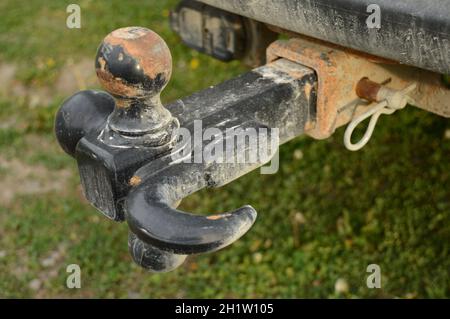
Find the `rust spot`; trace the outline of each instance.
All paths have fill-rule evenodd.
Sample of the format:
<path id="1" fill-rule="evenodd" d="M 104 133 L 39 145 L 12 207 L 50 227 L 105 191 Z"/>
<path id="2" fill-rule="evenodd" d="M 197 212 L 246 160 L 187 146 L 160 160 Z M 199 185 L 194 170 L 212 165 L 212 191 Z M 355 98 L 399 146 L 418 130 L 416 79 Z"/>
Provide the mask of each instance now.
<path id="1" fill-rule="evenodd" d="M 117 98 L 119 99 L 115 99 L 116 105 L 115 103 L 116 108 L 122 109 L 127 108 L 131 105 L 131 101 L 127 99 L 123 99 Z"/>
<path id="2" fill-rule="evenodd" d="M 311 91 L 313 87 L 310 83 L 306 83 L 304 86 L 304 92 L 307 100 L 309 101 L 310 95 L 311 95 Z"/>
<path id="3" fill-rule="evenodd" d="M 212 216 L 207 216 L 207 219 L 210 220 L 217 220 L 223 218 L 223 216 L 219 215 L 210 215 Z"/>
<path id="4" fill-rule="evenodd" d="M 367 77 L 364 77 L 357 83 L 356 88 L 356 93 L 359 97 L 369 101 L 373 102 L 377 101 L 377 96 L 379 91 L 381 87 L 381 85 L 368 79 Z"/>
<path id="5" fill-rule="evenodd" d="M 148 29 L 140 27 L 129 27 L 116 30 L 105 37 L 104 42 L 109 45 L 120 45 L 126 53 L 136 59 L 146 75 L 150 78 L 155 79 L 161 72 L 165 78 L 170 79 L 172 68 L 172 59 L 170 51 L 163 39 L 156 33 Z"/>
<path id="6" fill-rule="evenodd" d="M 147 31 L 148 30 L 142 27 L 136 27 L 132 26 L 132 27 L 121 28 L 116 30 L 112 32 L 112 35 L 118 38 L 125 39 L 136 39 L 146 35 Z"/>
<path id="7" fill-rule="evenodd" d="M 137 177 L 136 175 L 132 177 L 129 182 L 129 185 L 133 187 L 138 186 L 142 181 L 142 180 L 138 175 Z"/>
<path id="8" fill-rule="evenodd" d="M 99 57 L 98 60 L 100 67 L 101 70 L 104 71 L 105 71 L 106 62 L 104 58 L 103 57 Z"/>
<path id="9" fill-rule="evenodd" d="M 314 130 L 316 127 L 316 122 L 314 121 L 309 121 L 305 123 L 305 132 L 308 132 Z"/>
<path id="10" fill-rule="evenodd" d="M 129 85 L 122 80 L 123 79 L 115 78 L 107 69 L 98 68 L 96 72 L 98 78 L 105 90 L 115 95 L 124 96 L 137 96 L 141 94 L 140 90 L 137 88 Z"/>

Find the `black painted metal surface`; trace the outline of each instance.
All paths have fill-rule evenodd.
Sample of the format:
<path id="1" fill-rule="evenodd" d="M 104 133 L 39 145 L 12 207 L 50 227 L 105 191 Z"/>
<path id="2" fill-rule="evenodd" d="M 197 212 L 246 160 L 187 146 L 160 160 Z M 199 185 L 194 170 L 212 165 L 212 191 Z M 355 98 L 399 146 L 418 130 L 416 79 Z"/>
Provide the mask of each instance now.
<path id="1" fill-rule="evenodd" d="M 446 74 L 450 74 L 450 0 L 409 0 L 405 1 L 385 0 L 285 0 L 281 1 L 265 0 L 252 1 L 248 0 L 198 0 L 218 8 L 302 34 L 372 54 L 433 71 Z M 371 13 L 366 11 L 369 4 L 378 4 L 381 10 L 381 21 L 380 28 L 368 28 L 366 21 Z"/>

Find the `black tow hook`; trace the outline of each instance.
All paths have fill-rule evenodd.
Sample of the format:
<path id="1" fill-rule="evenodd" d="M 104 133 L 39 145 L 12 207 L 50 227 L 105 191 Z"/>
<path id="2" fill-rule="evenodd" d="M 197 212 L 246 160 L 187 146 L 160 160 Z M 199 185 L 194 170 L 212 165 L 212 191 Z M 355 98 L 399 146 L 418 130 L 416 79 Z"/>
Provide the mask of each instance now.
<path id="1" fill-rule="evenodd" d="M 140 27 L 129 27 L 116 30 L 105 38 L 98 49 L 95 64 L 98 78 L 106 92 L 89 90 L 78 92 L 64 102 L 56 116 L 55 128 L 56 136 L 62 148 L 77 161 L 84 193 L 89 202 L 109 218 L 118 221 L 127 221 L 130 231 L 128 243 L 130 252 L 135 262 L 145 268 L 154 271 L 170 271 L 182 264 L 187 255 L 216 251 L 231 244 L 245 234 L 255 222 L 257 212 L 248 205 L 227 213 L 202 216 L 180 211 L 176 207 L 183 198 L 203 188 L 221 186 L 269 162 L 281 144 L 303 133 L 305 126 L 314 122 L 317 78 L 312 70 L 289 61 L 281 59 L 220 84 L 163 106 L 159 97 L 170 78 L 172 69 L 172 58 L 166 43 L 153 31 Z M 256 150 L 250 138 L 244 138 L 242 143 L 233 143 L 239 136 L 218 133 L 232 130 L 245 132 L 249 130 L 269 132 L 265 139 L 258 140 L 259 147 L 264 144 L 265 154 Z M 200 156 L 201 150 L 227 144 L 234 146 L 222 154 L 214 153 L 214 160 Z M 209 139 L 192 142 L 187 136 L 195 136 L 199 132 L 204 135 L 208 132 Z M 252 157 L 251 161 L 241 161 Z"/>

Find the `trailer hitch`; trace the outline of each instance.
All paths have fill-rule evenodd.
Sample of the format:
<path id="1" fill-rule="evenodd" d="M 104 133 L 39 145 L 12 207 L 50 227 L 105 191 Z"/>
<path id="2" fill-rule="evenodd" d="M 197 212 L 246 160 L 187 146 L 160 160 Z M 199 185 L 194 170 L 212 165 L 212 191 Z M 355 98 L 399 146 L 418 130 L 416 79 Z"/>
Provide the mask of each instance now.
<path id="1" fill-rule="evenodd" d="M 165 42 L 153 31 L 140 27 L 128 27 L 111 32 L 99 46 L 95 62 L 98 79 L 107 92 L 90 90 L 78 92 L 64 102 L 56 115 L 55 128 L 56 136 L 63 150 L 76 159 L 85 196 L 91 204 L 113 221 L 127 221 L 130 231 L 128 242 L 130 252 L 136 264 L 153 271 L 170 271 L 183 263 L 187 255 L 216 251 L 229 245 L 245 234 L 255 222 L 256 210 L 247 205 L 230 212 L 203 216 L 181 211 L 176 208 L 182 199 L 203 188 L 219 187 L 267 163 L 276 152 L 280 145 L 303 133 L 307 125 L 315 119 L 317 77 L 312 69 L 282 58 L 225 82 L 163 106 L 159 95 L 170 79 L 172 68 L 171 54 Z M 252 132 L 259 132 L 253 140 Z"/>

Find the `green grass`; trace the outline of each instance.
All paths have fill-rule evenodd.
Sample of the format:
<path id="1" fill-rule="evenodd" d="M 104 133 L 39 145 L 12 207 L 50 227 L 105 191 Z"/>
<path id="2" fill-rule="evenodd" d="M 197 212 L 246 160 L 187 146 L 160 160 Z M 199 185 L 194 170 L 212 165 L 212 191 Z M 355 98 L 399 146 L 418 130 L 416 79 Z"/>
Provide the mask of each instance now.
<path id="1" fill-rule="evenodd" d="M 64 97 L 55 92 L 54 103 L 35 107 L 6 95 L 0 97 L 0 124 L 16 117 L 18 125 L 0 129 L 0 158 L 20 161 L 29 167 L 42 166 L 50 171 L 69 170 L 70 174 L 64 188 L 40 195 L 17 195 L 12 203 L 0 203 L 0 250 L 6 254 L 0 258 L 0 297 L 129 297 L 232 297 L 402 297 L 449 297 L 450 241 L 450 141 L 444 134 L 450 127 L 449 120 L 410 107 L 391 116 L 382 117 L 369 144 L 360 152 L 349 152 L 342 146 L 343 129 L 324 142 L 301 137 L 281 147 L 280 173 L 267 176 L 255 171 L 220 189 L 203 191 L 186 198 L 181 208 L 201 213 L 226 211 L 248 203 L 258 210 L 259 216 L 254 228 L 238 242 L 218 253 L 191 257 L 182 268 L 167 274 L 150 274 L 133 264 L 127 252 L 127 227 L 105 219 L 84 201 L 80 192 L 75 162 L 59 150 L 52 135 L 53 114 Z M 244 70 L 238 63 L 223 64 L 185 48 L 168 28 L 167 12 L 177 1 L 80 1 L 82 12 L 82 30 L 65 29 L 65 1 L 35 1 L 24 3 L 6 0 L 0 3 L 0 61 L 20 64 L 17 79 L 30 86 L 47 86 L 52 84 L 67 60 L 94 56 L 97 45 L 108 32 L 120 26 L 141 25 L 154 29 L 167 40 L 174 56 L 174 75 L 164 94 L 164 100 L 168 101 L 234 76 Z M 65 266 L 78 263 L 82 271 L 82 289 L 67 290 Z M 382 272 L 382 289 L 366 288 L 366 266 L 372 263 L 380 264 Z M 41 265 L 41 260 L 62 245 L 65 251 L 54 266 L 47 268 Z M 334 284 L 338 278 L 343 278 L 349 283 L 349 291 L 342 294 L 335 293 Z M 30 290 L 29 283 L 36 278 L 43 279 L 40 291 Z M 0 168 L 0 179 L 11 179 L 16 173 Z M 198 59 L 199 67 L 194 70 L 189 67 L 191 59 Z M 300 213 L 304 216 L 304 224 L 294 217 Z M 7 187 L 20 190 L 23 185 L 13 184 Z M 293 154 L 300 151 L 304 155 L 296 160 Z"/>

